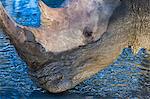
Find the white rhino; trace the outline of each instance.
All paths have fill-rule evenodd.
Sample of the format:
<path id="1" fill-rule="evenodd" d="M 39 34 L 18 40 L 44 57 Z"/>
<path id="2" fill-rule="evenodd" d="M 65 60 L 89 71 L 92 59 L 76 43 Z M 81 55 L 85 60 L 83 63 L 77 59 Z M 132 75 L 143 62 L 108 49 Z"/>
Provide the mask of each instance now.
<path id="1" fill-rule="evenodd" d="M 12 42 L 15 46 L 18 52 L 22 58 L 26 61 L 30 68 L 30 73 L 34 80 L 43 88 L 50 92 L 55 93 L 62 92 L 74 87 L 81 82 L 86 79 L 90 77 L 110 64 L 117 58 L 123 48 L 128 47 L 132 47 L 135 53 L 139 48 L 144 48 L 150 50 L 150 13 L 150 0 L 71 0 L 67 6 L 63 8 L 51 8 L 46 5 L 41 1 L 39 1 L 39 6 L 42 14 L 41 17 L 41 26 L 37 28 L 31 27 L 22 26 L 16 23 L 7 13 L 1 3 L 0 6 L 0 24 L 5 32 L 10 36 Z"/>

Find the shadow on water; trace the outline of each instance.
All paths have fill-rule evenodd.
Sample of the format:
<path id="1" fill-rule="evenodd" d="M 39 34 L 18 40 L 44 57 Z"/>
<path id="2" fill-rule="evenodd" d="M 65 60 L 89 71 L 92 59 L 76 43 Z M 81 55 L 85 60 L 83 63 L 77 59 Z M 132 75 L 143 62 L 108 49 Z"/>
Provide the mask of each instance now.
<path id="1" fill-rule="evenodd" d="M 28 75 L 28 70 L 27 66 L 24 61 L 22 61 L 20 57 L 18 55 L 14 47 L 10 42 L 9 37 L 4 34 L 2 30 L 0 30 L 0 99 L 13 99 L 11 98 L 18 99 L 22 98 L 29 99 L 85 99 L 108 98 L 115 98 L 122 97 L 134 98 L 149 99 L 150 97 L 150 71 L 149 73 L 150 67 L 150 58 L 149 56 L 144 49 L 141 49 L 137 55 L 133 55 L 132 50 L 129 48 L 124 49 L 123 51 L 116 61 L 112 64 L 89 79 L 80 84 L 73 89 L 67 92 L 59 94 L 51 94 L 47 92 L 43 91 L 34 84 Z M 33 26 L 38 27 L 40 24 L 40 13 L 37 5 L 37 1 L 35 0 L 0 0 L 4 3 L 3 4 L 7 10 L 14 19 L 14 20 L 20 24 L 28 26 Z M 52 0 L 43 0 L 46 2 L 50 5 L 54 5 L 51 7 L 56 7 L 61 4 L 62 4 L 62 0 L 61 0 L 57 3 L 56 1 Z"/>

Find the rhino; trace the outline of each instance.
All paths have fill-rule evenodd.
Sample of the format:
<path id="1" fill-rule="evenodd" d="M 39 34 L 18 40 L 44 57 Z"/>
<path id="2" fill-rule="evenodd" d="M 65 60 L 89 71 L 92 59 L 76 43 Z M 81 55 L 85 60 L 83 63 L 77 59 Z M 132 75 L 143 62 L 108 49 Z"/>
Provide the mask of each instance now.
<path id="1" fill-rule="evenodd" d="M 145 48 L 149 53 L 150 47 L 150 0 L 70 0 L 67 5 L 61 8 L 50 8 L 40 0 L 39 1 L 39 6 L 41 13 L 41 25 L 38 27 L 29 27 L 21 25 L 15 22 L 10 16 L 0 2 L 0 25 L 9 37 L 10 37 L 11 41 L 15 46 L 19 54 L 22 58 L 28 64 L 31 76 L 34 81 L 41 87 L 47 90 L 52 93 L 59 93 L 65 91 L 74 87 L 86 79 L 90 78 L 90 77 L 106 67 L 110 64 L 116 59 L 123 49 L 127 47 L 131 47 L 135 53 L 141 48 Z"/>

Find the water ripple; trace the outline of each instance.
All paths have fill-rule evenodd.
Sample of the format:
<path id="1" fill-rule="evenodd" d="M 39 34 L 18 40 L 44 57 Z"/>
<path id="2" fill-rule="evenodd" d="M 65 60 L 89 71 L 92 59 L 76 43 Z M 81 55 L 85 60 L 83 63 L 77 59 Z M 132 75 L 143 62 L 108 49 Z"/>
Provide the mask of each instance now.
<path id="1" fill-rule="evenodd" d="M 82 83 L 77 86 L 73 89 L 72 88 L 71 92 L 76 93 L 86 94 L 91 95 L 96 95 L 105 98 L 119 98 L 117 97 L 124 98 L 132 98 L 149 99 L 150 97 L 150 72 L 147 73 L 147 78 L 144 71 L 140 69 L 145 66 L 142 64 L 144 57 L 146 54 L 144 49 L 141 49 L 135 56 L 130 48 L 125 48 L 122 52 L 121 54 L 115 62 L 111 65 L 98 73 L 90 78 L 91 79 L 86 80 Z M 148 64 L 149 66 L 149 70 L 150 68 L 150 64 Z"/>
<path id="2" fill-rule="evenodd" d="M 28 75 L 27 67 L 26 63 L 22 61 L 16 52 L 15 48 L 14 47 L 10 42 L 7 36 L 5 35 L 4 34 L 2 30 L 0 30 L 0 45 L 3 45 L 1 46 L 0 47 L 0 93 L 3 97 L 4 94 L 12 94 L 14 93 L 13 89 L 14 91 L 15 89 L 15 94 L 17 89 L 18 95 L 20 94 L 24 95 L 28 95 L 32 92 L 33 92 L 36 87 L 35 86 Z M 10 91 L 12 92 L 9 92 Z"/>

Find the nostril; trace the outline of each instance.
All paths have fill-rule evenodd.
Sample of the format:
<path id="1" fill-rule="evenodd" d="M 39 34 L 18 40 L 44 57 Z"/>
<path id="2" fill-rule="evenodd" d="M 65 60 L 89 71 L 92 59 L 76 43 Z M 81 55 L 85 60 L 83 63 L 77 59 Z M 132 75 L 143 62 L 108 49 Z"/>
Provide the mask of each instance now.
<path id="1" fill-rule="evenodd" d="M 83 31 L 83 35 L 88 38 L 89 37 L 91 37 L 93 33 L 92 29 L 88 28 L 90 27 L 85 27 Z"/>
<path id="2" fill-rule="evenodd" d="M 86 26 L 83 30 L 83 33 L 85 41 L 83 42 L 88 43 L 89 43 L 93 41 L 93 35 L 92 37 L 93 31 L 91 28 L 87 27 Z"/>

